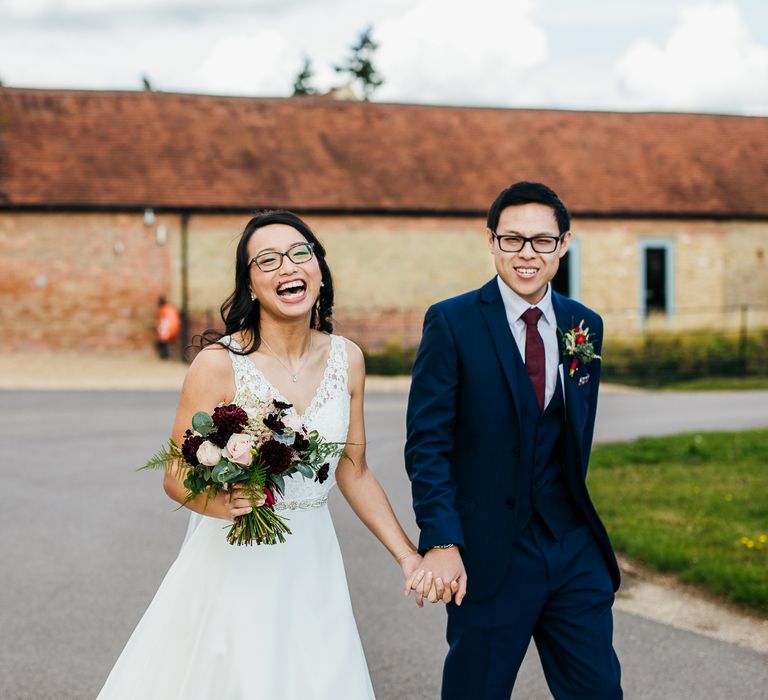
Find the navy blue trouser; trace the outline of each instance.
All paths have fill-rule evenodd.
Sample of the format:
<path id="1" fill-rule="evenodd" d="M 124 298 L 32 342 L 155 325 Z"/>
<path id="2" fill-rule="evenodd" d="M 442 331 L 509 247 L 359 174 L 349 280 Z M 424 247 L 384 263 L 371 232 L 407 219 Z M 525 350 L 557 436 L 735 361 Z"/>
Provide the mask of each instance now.
<path id="1" fill-rule="evenodd" d="M 621 700 L 620 666 L 612 644 L 613 622 L 611 609 L 614 597 L 611 579 L 602 555 L 588 527 L 583 525 L 567 533 L 558 542 L 535 517 L 514 546 L 509 567 L 499 591 L 490 600 L 477 602 L 466 599 L 460 607 L 452 603 L 448 605 L 447 637 L 450 648 L 444 666 L 442 700 L 509 700 L 518 671 L 533 636 L 549 688 L 556 700 Z"/>

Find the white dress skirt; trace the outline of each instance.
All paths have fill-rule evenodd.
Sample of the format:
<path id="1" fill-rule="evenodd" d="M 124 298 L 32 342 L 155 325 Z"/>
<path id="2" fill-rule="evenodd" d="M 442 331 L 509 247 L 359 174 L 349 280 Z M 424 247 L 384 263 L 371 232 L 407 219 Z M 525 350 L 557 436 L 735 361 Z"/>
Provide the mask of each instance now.
<path id="1" fill-rule="evenodd" d="M 342 558 L 327 503 L 337 461 L 332 461 L 328 479 L 322 485 L 296 475 L 287 480 L 284 499 L 276 505 L 277 512 L 286 518 L 292 533 L 283 545 L 235 546 L 226 543 L 226 520 L 196 516 L 181 550 L 116 663 L 98 697 L 103 700 L 361 700 L 375 698 L 352 610 Z M 329 440 L 345 441 L 349 422 L 348 362 L 343 338 L 332 335 L 328 363 L 321 384 L 302 420 Z M 272 398 L 285 400 L 247 357 L 231 353 L 237 390 L 235 402 L 242 406 Z M 235 340 L 223 339 L 235 348 Z"/>

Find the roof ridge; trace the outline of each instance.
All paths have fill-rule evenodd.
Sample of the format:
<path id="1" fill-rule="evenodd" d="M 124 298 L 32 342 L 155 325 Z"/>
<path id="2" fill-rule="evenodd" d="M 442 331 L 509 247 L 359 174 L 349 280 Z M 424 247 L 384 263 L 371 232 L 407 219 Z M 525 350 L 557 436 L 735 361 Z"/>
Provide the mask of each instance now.
<path id="1" fill-rule="evenodd" d="M 716 118 L 732 118 L 753 120 L 768 119 L 768 115 L 745 114 L 721 112 L 701 112 L 677 110 L 621 110 L 589 108 L 483 105 L 464 105 L 441 103 L 429 103 L 386 101 L 339 100 L 322 95 L 310 96 L 285 96 L 216 94 L 193 92 L 112 88 L 108 89 L 88 88 L 16 86 L 0 85 L 0 92 L 32 93 L 52 95 L 115 96 L 173 97 L 196 98 L 213 101 L 218 100 L 245 102 L 288 103 L 301 103 L 317 105 L 336 105 L 347 108 L 363 107 L 367 109 L 375 109 L 381 107 L 398 107 L 402 108 L 471 111 L 545 113 L 552 113 L 574 115 L 611 115 L 632 117 L 639 116 L 670 116 Z"/>

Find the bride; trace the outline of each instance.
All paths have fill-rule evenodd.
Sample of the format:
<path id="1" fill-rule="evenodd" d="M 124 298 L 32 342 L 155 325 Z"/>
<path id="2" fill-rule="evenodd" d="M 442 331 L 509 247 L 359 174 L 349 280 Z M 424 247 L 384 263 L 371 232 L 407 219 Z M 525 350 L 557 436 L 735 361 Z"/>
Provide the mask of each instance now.
<path id="1" fill-rule="evenodd" d="M 171 437 L 180 445 L 196 411 L 210 412 L 220 403 L 245 406 L 274 398 L 291 404 L 297 420 L 332 441 L 347 442 L 345 457 L 331 461 L 329 477 L 321 484 L 296 475 L 287 479 L 284 498 L 274 506 L 293 531 L 284 544 L 240 547 L 226 543 L 226 522 L 251 511 L 250 504 L 237 487 L 206 502 L 204 494 L 187 504 L 197 522 L 106 681 L 99 699 L 223 700 L 359 700 L 375 697 L 353 615 L 342 560 L 327 504 L 329 490 L 335 481 L 357 515 L 398 561 L 407 582 L 415 576 L 422 559 L 400 525 L 381 486 L 366 464 L 363 409 L 365 373 L 362 352 L 353 343 L 332 333 L 333 286 L 323 247 L 303 220 L 290 212 L 275 211 L 258 215 L 247 224 L 236 251 L 235 290 L 221 308 L 227 335 L 210 341 L 191 364 L 183 386 Z M 163 481 L 166 494 L 182 503 L 186 492 L 179 476 L 168 470 Z"/>

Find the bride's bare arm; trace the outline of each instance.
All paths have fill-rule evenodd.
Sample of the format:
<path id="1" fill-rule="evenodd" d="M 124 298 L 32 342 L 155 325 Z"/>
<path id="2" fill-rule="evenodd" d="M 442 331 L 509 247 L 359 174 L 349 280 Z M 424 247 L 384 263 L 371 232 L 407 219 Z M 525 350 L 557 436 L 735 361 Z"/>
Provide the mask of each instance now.
<path id="1" fill-rule="evenodd" d="M 345 457 L 340 460 L 336 472 L 336 480 L 340 490 L 358 517 L 382 543 L 402 567 L 407 580 L 422 561 L 416 548 L 402 528 L 381 485 L 367 465 L 365 448 L 366 440 L 364 420 L 364 402 L 365 368 L 363 355 L 359 348 L 346 340 L 349 359 L 349 386 L 351 397 L 350 420 Z"/>
<path id="2" fill-rule="evenodd" d="M 172 431 L 172 437 L 177 446 L 182 444 L 185 430 L 190 428 L 194 414 L 199 411 L 211 412 L 220 403 L 228 403 L 232 401 L 235 391 L 232 367 L 228 352 L 221 345 L 213 344 L 200 352 L 190 366 L 183 385 Z M 198 513 L 229 520 L 242 513 L 238 511 L 233 512 L 227 494 L 221 493 L 215 498 L 209 500 L 206 507 L 206 497 L 203 493 L 185 506 Z M 165 473 L 163 485 L 166 493 L 173 500 L 181 503 L 185 500 L 186 490 L 183 484 L 184 476 L 173 469 Z"/>

